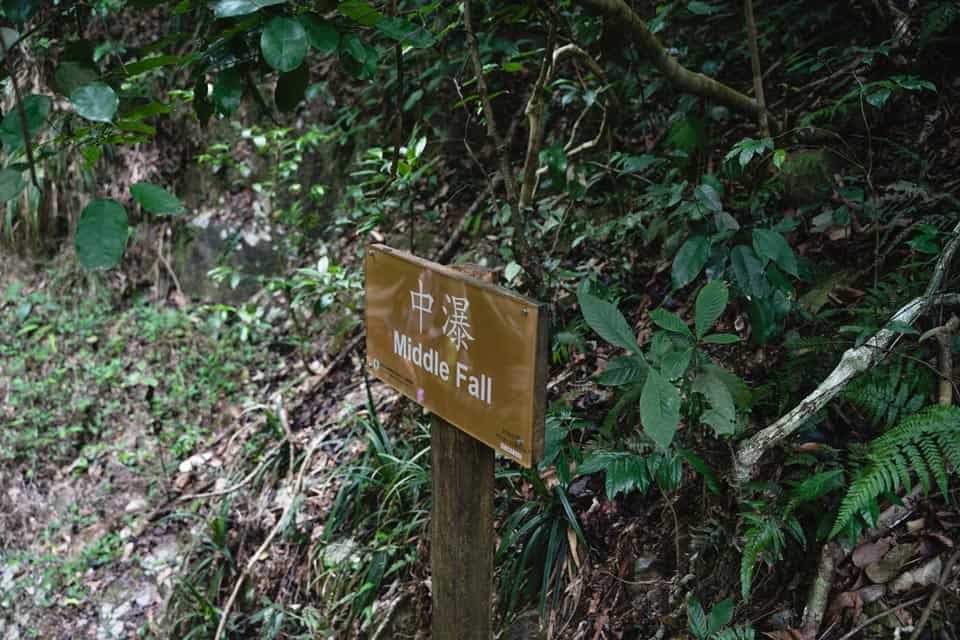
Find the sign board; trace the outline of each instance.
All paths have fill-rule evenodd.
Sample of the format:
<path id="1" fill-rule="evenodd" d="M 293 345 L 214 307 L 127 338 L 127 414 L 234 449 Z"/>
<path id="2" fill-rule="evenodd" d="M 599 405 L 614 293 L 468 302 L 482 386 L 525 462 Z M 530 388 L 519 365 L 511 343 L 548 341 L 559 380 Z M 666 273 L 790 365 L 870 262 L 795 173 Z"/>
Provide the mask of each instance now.
<path id="1" fill-rule="evenodd" d="M 368 371 L 435 414 L 504 455 L 529 468 L 542 457 L 548 326 L 546 306 L 458 271 L 384 246 L 371 244 L 366 254 L 366 335 Z"/>

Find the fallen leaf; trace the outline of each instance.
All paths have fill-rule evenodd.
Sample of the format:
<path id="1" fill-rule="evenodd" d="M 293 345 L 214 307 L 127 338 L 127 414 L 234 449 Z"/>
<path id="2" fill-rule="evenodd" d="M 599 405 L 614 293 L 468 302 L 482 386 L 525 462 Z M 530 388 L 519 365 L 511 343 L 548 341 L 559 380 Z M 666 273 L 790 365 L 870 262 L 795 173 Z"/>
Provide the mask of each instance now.
<path id="1" fill-rule="evenodd" d="M 890 538 L 885 538 L 873 543 L 866 543 L 859 546 L 852 554 L 852 561 L 855 566 L 862 569 L 871 564 L 879 562 L 887 553 L 890 549 L 892 542 Z"/>
<path id="2" fill-rule="evenodd" d="M 847 592 L 842 592 L 836 595 L 831 603 L 826 615 L 828 618 L 835 619 L 839 617 L 845 610 L 850 609 L 853 611 L 853 618 L 856 619 L 860 617 L 863 607 L 863 602 L 858 591 L 849 591 Z"/>
<path id="3" fill-rule="evenodd" d="M 864 604 L 868 604 L 878 600 L 886 593 L 886 586 L 881 584 L 876 584 L 864 587 L 858 590 L 859 595 Z"/>
<path id="4" fill-rule="evenodd" d="M 873 583 L 883 584 L 892 580 L 899 574 L 901 570 L 908 561 L 915 556 L 918 546 L 914 544 L 895 545 L 881 560 L 865 567 L 865 572 Z"/>
<path id="5" fill-rule="evenodd" d="M 905 572 L 899 576 L 891 583 L 890 588 L 891 592 L 896 593 L 903 593 L 917 586 L 923 587 L 933 585 L 938 581 L 942 571 L 942 562 L 939 555 L 913 569 Z"/>

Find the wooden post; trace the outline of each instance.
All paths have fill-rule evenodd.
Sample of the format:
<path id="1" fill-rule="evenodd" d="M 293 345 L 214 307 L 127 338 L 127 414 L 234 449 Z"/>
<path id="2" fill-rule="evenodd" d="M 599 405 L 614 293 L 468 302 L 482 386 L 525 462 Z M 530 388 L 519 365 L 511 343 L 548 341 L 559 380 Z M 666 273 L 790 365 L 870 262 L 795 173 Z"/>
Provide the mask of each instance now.
<path id="1" fill-rule="evenodd" d="M 432 621 L 432 640 L 492 640 L 492 605 L 494 558 L 494 498 L 495 450 L 435 415 L 431 425 L 431 449 L 433 500 L 431 523 L 431 554 L 433 610 Z M 491 284 L 496 284 L 496 272 L 474 265 L 463 265 L 454 268 Z"/>
<path id="2" fill-rule="evenodd" d="M 431 521 L 431 554 L 433 610 L 432 621 L 432 640 L 492 640 L 492 605 L 494 554 L 494 450 L 438 417 L 432 419 L 431 445 L 433 505 Z"/>

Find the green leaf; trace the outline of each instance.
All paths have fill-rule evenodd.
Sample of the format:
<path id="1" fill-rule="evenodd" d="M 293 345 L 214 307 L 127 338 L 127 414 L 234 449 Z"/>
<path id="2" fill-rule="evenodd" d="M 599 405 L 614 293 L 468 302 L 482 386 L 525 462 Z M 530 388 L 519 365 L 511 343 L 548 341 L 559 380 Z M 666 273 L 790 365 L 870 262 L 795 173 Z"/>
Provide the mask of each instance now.
<path id="1" fill-rule="evenodd" d="M 722 211 L 722 203 L 720 195 L 714 187 L 708 184 L 701 184 L 695 188 L 694 193 L 695 198 L 699 204 L 711 212 L 718 212 Z"/>
<path id="2" fill-rule="evenodd" d="M 174 55 L 159 55 L 141 59 L 136 62 L 124 65 L 123 70 L 128 78 L 131 78 L 149 71 L 171 65 L 180 65 L 190 60 L 186 58 Z"/>
<path id="3" fill-rule="evenodd" d="M 364 0 L 343 0 L 337 7 L 337 11 L 341 14 L 353 20 L 363 26 L 375 26 L 384 18 L 383 14 L 381 13 L 369 3 Z"/>
<path id="4" fill-rule="evenodd" d="M 96 68 L 89 62 L 69 60 L 63 62 L 58 66 L 54 76 L 55 84 L 59 92 L 65 96 L 69 96 L 77 89 L 85 85 L 95 82 L 100 78 Z"/>
<path id="5" fill-rule="evenodd" d="M 23 179 L 22 172 L 9 168 L 0 171 L 0 204 L 5 203 L 19 195 L 28 183 Z"/>
<path id="6" fill-rule="evenodd" d="M 91 270 L 112 267 L 119 263 L 124 251 L 128 235 L 128 221 L 126 209 L 119 203 L 111 199 L 92 200 L 82 211 L 75 235 L 75 248 L 80 262 L 84 268 Z"/>
<path id="7" fill-rule="evenodd" d="M 672 268 L 672 280 L 674 289 L 680 289 L 694 280 L 699 274 L 707 262 L 709 254 L 709 241 L 707 237 L 702 235 L 697 235 L 689 238 L 680 248 L 674 258 Z"/>
<path id="8" fill-rule="evenodd" d="M 310 13 L 305 13 L 298 17 L 306 32 L 310 45 L 325 54 L 332 54 L 338 49 L 340 42 L 340 35 L 333 24 L 316 14 Z"/>
<path id="9" fill-rule="evenodd" d="M 720 11 L 718 8 L 704 2 L 697 0 L 693 0 L 686 5 L 687 10 L 694 15 L 707 16 L 716 14 Z"/>
<path id="10" fill-rule="evenodd" d="M 282 112 L 291 112 L 295 110 L 303 99 L 310 80 L 309 65 L 305 62 L 292 72 L 281 74 L 276 85 L 274 99 L 278 109 Z"/>
<path id="11" fill-rule="evenodd" d="M 594 379 L 598 384 L 608 386 L 618 386 L 643 381 L 645 377 L 648 366 L 646 362 L 641 358 L 637 356 L 625 356 L 615 358 L 611 360 L 604 371 Z"/>
<path id="12" fill-rule="evenodd" d="M 9 20 L 18 23 L 25 23 L 39 10 L 46 0 L 3 0 L 3 7 L 4 13 Z"/>
<path id="13" fill-rule="evenodd" d="M 732 621 L 734 612 L 734 606 L 733 602 L 730 598 L 726 598 L 718 603 L 711 609 L 708 620 L 708 630 L 711 635 L 718 632 Z"/>
<path id="14" fill-rule="evenodd" d="M 640 408 L 641 418 L 645 432 L 658 446 L 664 449 L 668 448 L 672 441 L 679 423 L 681 399 L 677 388 L 663 377 L 659 372 L 651 368 L 648 372 L 647 377 L 640 400 Z"/>
<path id="15" fill-rule="evenodd" d="M 729 296 L 728 288 L 723 281 L 716 279 L 711 281 L 701 289 L 697 296 L 695 304 L 695 323 L 697 339 L 701 339 L 721 316 L 728 302 Z"/>
<path id="16" fill-rule="evenodd" d="M 119 100 L 113 88 L 103 82 L 93 82 L 75 89 L 70 95 L 70 99 L 78 115 L 88 120 L 96 122 L 111 123 L 119 105 Z"/>
<path id="17" fill-rule="evenodd" d="M 703 338 L 703 342 L 710 344 L 725 345 L 735 344 L 740 342 L 740 337 L 734 334 L 723 333 L 721 334 L 714 334 L 708 335 Z"/>
<path id="18" fill-rule="evenodd" d="M 23 100 L 22 105 L 27 121 L 28 135 L 33 138 L 45 123 L 51 109 L 52 102 L 49 97 L 41 95 L 28 95 Z M 0 123 L 0 141 L 10 156 L 22 148 L 24 143 L 21 118 L 17 109 L 13 108 L 5 115 Z"/>
<path id="19" fill-rule="evenodd" d="M 376 24 L 376 29 L 388 37 L 400 43 L 405 46 L 409 46 L 415 48 L 426 48 L 431 46 L 435 40 L 433 34 L 419 26 L 401 18 L 395 17 L 385 17 Z"/>
<path id="20" fill-rule="evenodd" d="M 16 30 L 5 27 L 0 27 L 0 42 L 3 46 L 0 49 L 0 61 L 5 60 L 5 52 L 17 45 L 22 35 Z"/>
<path id="21" fill-rule="evenodd" d="M 773 163 L 777 169 L 781 169 L 786 159 L 786 150 L 782 149 L 778 149 L 774 152 L 773 159 Z"/>
<path id="22" fill-rule="evenodd" d="M 761 259 L 774 261 L 782 269 L 796 278 L 798 275 L 798 269 L 795 255 L 784 237 L 777 231 L 770 229 L 754 229 L 752 233 L 753 247 L 756 253 Z"/>
<path id="23" fill-rule="evenodd" d="M 360 64 L 364 64 L 371 53 L 370 49 L 366 46 L 358 35 L 353 33 L 344 34 L 342 41 L 342 50 L 346 52 L 353 59 Z"/>
<path id="24" fill-rule="evenodd" d="M 212 3 L 212 7 L 215 17 L 220 18 L 234 17 L 246 15 L 257 11 L 262 8 L 275 5 L 284 4 L 286 0 L 219 0 Z"/>
<path id="25" fill-rule="evenodd" d="M 757 257 L 755 253 L 750 247 L 743 245 L 738 245 L 731 250 L 730 257 L 731 267 L 738 286 L 748 299 L 763 298 L 769 295 L 770 289 L 763 272 L 763 264 Z"/>
<path id="26" fill-rule="evenodd" d="M 217 75 L 213 84 L 212 99 L 218 113 L 225 116 L 233 114 L 240 107 L 243 91 L 243 81 L 241 73 L 236 67 L 221 70 Z"/>
<path id="27" fill-rule="evenodd" d="M 703 476 L 705 482 L 708 489 L 716 495 L 721 495 L 723 491 L 720 483 L 716 475 L 703 459 L 688 450 L 678 448 L 677 453 L 683 459 L 694 469 Z"/>
<path id="28" fill-rule="evenodd" d="M 688 326 L 676 315 L 662 308 L 658 308 L 650 313 L 651 320 L 660 327 L 670 332 L 680 334 L 693 339 L 693 335 Z"/>
<path id="29" fill-rule="evenodd" d="M 736 407 L 744 411 L 749 409 L 752 399 L 751 393 L 744 381 L 731 371 L 712 363 L 707 363 L 701 368 L 701 373 L 717 379 L 723 383 L 726 387 L 734 401 Z"/>
<path id="30" fill-rule="evenodd" d="M 892 95 L 892 90 L 888 88 L 879 88 L 879 89 L 868 94 L 865 98 L 870 105 L 880 110 L 883 106 Z"/>
<path id="31" fill-rule="evenodd" d="M 707 373 L 701 373 L 693 382 L 693 391 L 702 394 L 706 399 L 710 407 L 701 417 L 701 421 L 711 426 L 718 435 L 729 435 L 735 433 L 736 421 L 736 412 L 733 398 L 729 390 L 723 381 Z"/>
<path id="32" fill-rule="evenodd" d="M 583 316 L 588 325 L 602 338 L 611 344 L 626 349 L 640 355 L 640 349 L 633 331 L 622 314 L 615 305 L 594 296 L 587 291 L 585 286 L 581 286 L 578 290 L 577 295 Z"/>
<path id="33" fill-rule="evenodd" d="M 706 640 L 709 635 L 708 625 L 705 612 L 694 594 L 689 594 L 687 602 L 688 628 L 692 635 L 698 640 Z"/>
<path id="34" fill-rule="evenodd" d="M 679 348 L 672 349 L 663 356 L 660 361 L 662 375 L 669 380 L 675 380 L 682 377 L 686 372 L 692 358 L 693 352 L 693 345 L 687 344 Z"/>
<path id="35" fill-rule="evenodd" d="M 131 195 L 146 211 L 160 215 L 175 215 L 183 212 L 184 208 L 181 202 L 172 194 L 160 186 L 144 182 L 134 184 L 130 187 Z"/>
<path id="36" fill-rule="evenodd" d="M 523 270 L 522 266 L 515 262 L 516 261 L 512 261 L 506 265 L 504 269 L 504 278 L 507 283 L 511 283 Z"/>
<path id="37" fill-rule="evenodd" d="M 274 17 L 264 28 L 261 34 L 260 45 L 263 56 L 268 65 L 281 72 L 291 72 L 302 64 L 308 51 L 308 41 L 306 32 L 301 23 L 293 19 L 284 17 Z"/>

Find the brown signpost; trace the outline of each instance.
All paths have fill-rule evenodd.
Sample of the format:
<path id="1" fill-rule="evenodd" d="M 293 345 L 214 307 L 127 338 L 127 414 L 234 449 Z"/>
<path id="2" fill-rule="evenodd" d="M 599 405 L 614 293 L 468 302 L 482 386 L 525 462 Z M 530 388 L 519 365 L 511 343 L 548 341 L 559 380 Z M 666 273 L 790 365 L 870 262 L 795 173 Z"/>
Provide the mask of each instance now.
<path id="1" fill-rule="evenodd" d="M 456 270 L 380 245 L 369 246 L 366 259 L 366 322 L 368 371 L 435 414 L 432 425 L 433 512 L 431 522 L 431 551 L 434 640 L 490 640 L 494 541 L 493 516 L 494 450 L 525 466 L 531 467 L 542 457 L 548 326 L 546 306 L 473 276 L 469 270 Z"/>

